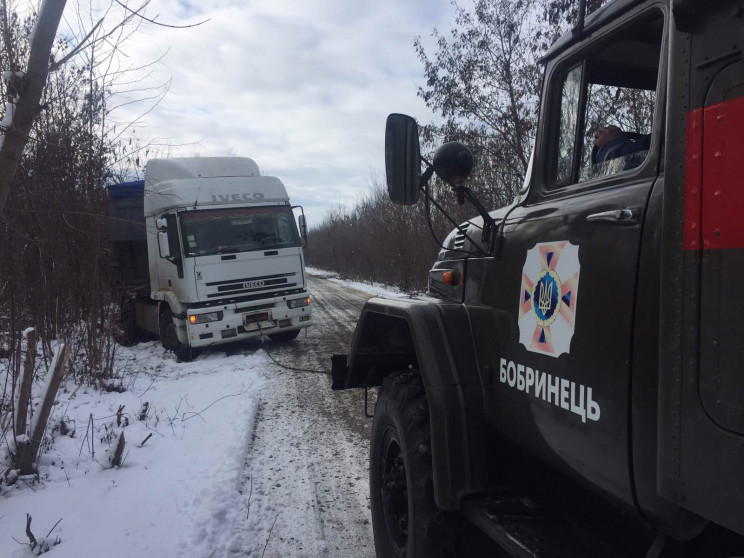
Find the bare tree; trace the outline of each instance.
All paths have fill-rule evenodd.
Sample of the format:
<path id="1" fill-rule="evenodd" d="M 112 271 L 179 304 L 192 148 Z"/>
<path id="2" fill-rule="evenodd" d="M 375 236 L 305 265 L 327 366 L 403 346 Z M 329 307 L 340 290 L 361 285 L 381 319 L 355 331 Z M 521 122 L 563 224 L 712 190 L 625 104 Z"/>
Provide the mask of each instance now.
<path id="1" fill-rule="evenodd" d="M 136 125 L 168 91 L 168 82 L 143 87 L 157 70 L 156 63 L 140 63 L 122 54 L 128 40 L 144 25 L 152 25 L 141 17 L 142 10 L 131 10 L 112 0 L 102 13 L 92 0 L 77 0 L 63 15 L 71 30 L 56 39 L 47 58 L 49 72 L 37 106 L 38 110 L 19 158 L 12 187 L 6 194 L 5 206 L 0 215 L 0 346 L 17 347 L 19 331 L 29 325 L 37 328 L 42 346 L 42 358 L 49 360 L 52 339 L 67 339 L 71 347 L 69 370 L 74 370 L 79 381 L 91 381 L 107 388 L 111 369 L 111 356 L 115 347 L 109 334 L 116 325 L 111 316 L 113 298 L 108 247 L 108 202 L 106 184 L 119 179 L 125 170 L 142 168 L 149 150 L 158 148 L 137 139 Z M 0 28 L 0 68 L 19 67 L 15 60 L 27 60 L 38 17 L 34 12 L 22 17 L 2 0 Z M 117 109 L 139 103 L 138 116 L 117 116 Z"/>
<path id="2" fill-rule="evenodd" d="M 491 165 L 498 168 L 497 176 L 483 176 L 488 179 L 499 178 L 490 188 L 504 189 L 513 192 L 523 178 L 527 167 L 536 118 L 540 81 L 533 41 L 538 26 L 535 0 L 476 0 L 469 10 L 455 3 L 455 24 L 448 35 L 432 31 L 437 47 L 434 56 L 428 55 L 420 38 L 415 41 L 416 52 L 424 65 L 426 85 L 419 90 L 419 96 L 445 119 L 445 125 L 429 127 L 430 136 L 439 139 L 458 139 L 471 144 L 481 172 Z"/>
<path id="3" fill-rule="evenodd" d="M 145 0 L 133 7 L 119 0 L 112 0 L 99 18 L 85 20 L 78 8 L 77 21 L 80 32 L 76 43 L 59 58 L 55 59 L 53 48 L 57 31 L 67 0 L 43 0 L 32 32 L 26 70 L 22 69 L 10 27 L 7 0 L 1 0 L 2 39 L 9 69 L 2 72 L 6 92 L 5 114 L 0 125 L 0 211 L 3 210 L 24 149 L 29 140 L 33 124 L 44 106 L 40 102 L 49 74 L 58 70 L 71 60 L 82 55 L 88 60 L 85 65 L 90 72 L 89 81 L 90 87 L 100 87 L 103 92 L 107 91 L 105 86 L 131 72 L 133 68 L 121 68 L 114 63 L 118 54 L 116 46 L 136 32 L 128 24 L 135 21 L 170 27 L 185 28 L 201 25 L 206 21 L 184 26 L 169 25 L 146 17 L 144 13 L 151 0 Z M 161 99 L 168 89 L 156 86 L 157 92 L 153 93 L 152 89 L 140 89 L 140 93 L 148 91 L 156 99 Z M 118 129 L 119 137 L 136 124 L 136 120 Z M 101 80 L 93 80 L 93 74 L 96 67 L 100 70 Z"/>
<path id="4" fill-rule="evenodd" d="M 9 58 L 10 69 L 3 72 L 3 80 L 6 86 L 8 100 L 5 111 L 5 116 L 0 125 L 3 129 L 0 138 L 0 211 L 3 209 L 21 157 L 34 121 L 40 110 L 40 101 L 50 67 L 49 62 L 52 48 L 61 17 L 67 0 L 45 0 L 33 31 L 30 50 L 26 70 L 22 71 L 17 60 Z M 8 27 L 8 14 L 6 0 L 2 0 L 3 39 L 6 44 L 6 50 L 11 57 L 14 50 L 10 43 L 11 37 Z"/>

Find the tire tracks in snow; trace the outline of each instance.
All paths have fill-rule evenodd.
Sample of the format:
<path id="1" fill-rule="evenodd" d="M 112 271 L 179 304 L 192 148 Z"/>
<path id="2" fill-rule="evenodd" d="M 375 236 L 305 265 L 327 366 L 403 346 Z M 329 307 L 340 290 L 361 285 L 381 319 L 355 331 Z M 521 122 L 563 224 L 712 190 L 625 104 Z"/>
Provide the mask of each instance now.
<path id="1" fill-rule="evenodd" d="M 370 420 L 364 417 L 362 390 L 331 392 L 329 376 L 290 372 L 272 364 L 260 373 L 263 377 L 260 406 L 247 452 L 242 491 L 248 515 L 233 556 L 261 556 L 266 545 L 265 557 L 315 557 L 364 558 L 374 556 L 369 509 L 368 461 Z M 309 288 L 313 303 L 314 324 L 293 342 L 284 344 L 267 343 L 267 347 L 279 362 L 290 366 L 320 370 L 330 370 L 330 358 L 333 353 L 347 352 L 363 304 L 370 295 L 325 279 L 309 277 Z"/>

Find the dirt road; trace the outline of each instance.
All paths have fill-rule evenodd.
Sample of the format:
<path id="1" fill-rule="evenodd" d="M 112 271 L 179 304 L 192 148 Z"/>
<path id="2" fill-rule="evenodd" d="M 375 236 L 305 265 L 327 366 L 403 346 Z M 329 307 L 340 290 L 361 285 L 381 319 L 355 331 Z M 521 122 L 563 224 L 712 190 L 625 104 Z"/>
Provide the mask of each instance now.
<path id="1" fill-rule="evenodd" d="M 364 417 L 363 391 L 331 392 L 330 377 L 324 374 L 291 372 L 275 366 L 263 371 L 265 382 L 252 439 L 247 453 L 243 493 L 249 497 L 248 529 L 253 539 L 235 553 L 239 555 L 261 556 L 265 549 L 264 557 L 348 557 L 361 558 L 374 556 L 369 510 L 368 461 L 370 419 Z M 265 344 L 276 360 L 290 366 L 328 372 L 331 354 L 347 352 L 362 305 L 372 295 L 317 277 L 311 277 L 309 283 L 313 304 L 314 325 L 292 342 L 284 344 Z M 267 530 L 265 523 L 251 525 L 251 512 L 257 517 L 276 517 Z"/>

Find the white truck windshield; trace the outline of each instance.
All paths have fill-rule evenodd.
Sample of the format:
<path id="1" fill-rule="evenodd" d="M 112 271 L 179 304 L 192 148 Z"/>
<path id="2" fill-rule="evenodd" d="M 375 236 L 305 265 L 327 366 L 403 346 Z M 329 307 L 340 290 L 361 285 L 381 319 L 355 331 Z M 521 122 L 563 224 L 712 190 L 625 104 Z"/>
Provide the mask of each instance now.
<path id="1" fill-rule="evenodd" d="M 181 229 L 185 256 L 190 257 L 213 254 L 243 252 L 294 247 L 300 247 L 300 241 L 291 207 L 285 206 L 266 206 L 264 207 L 245 207 L 222 209 L 189 211 L 180 213 Z"/>

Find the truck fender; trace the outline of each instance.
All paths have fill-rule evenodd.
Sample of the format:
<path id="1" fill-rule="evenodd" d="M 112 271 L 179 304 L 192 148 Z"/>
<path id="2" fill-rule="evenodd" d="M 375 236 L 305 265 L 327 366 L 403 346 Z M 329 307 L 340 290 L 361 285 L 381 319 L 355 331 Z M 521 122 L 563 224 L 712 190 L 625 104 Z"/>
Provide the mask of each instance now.
<path id="1" fill-rule="evenodd" d="M 373 297 L 365 305 L 357 324 L 350 355 L 335 355 L 333 359 L 333 389 L 343 389 L 378 386 L 389 373 L 406 369 L 420 369 L 429 404 L 431 423 L 431 438 L 435 501 L 440 508 L 450 510 L 458 509 L 463 495 L 487 490 L 486 443 L 482 393 L 471 331 L 465 308 L 459 304 L 433 300 L 391 300 Z"/>
<path id="2" fill-rule="evenodd" d="M 170 308 L 172 314 L 176 323 L 178 337 L 180 342 L 185 345 L 189 345 L 186 324 L 186 308 L 180 302 L 172 291 L 154 291 L 151 296 L 152 299 L 161 301 L 159 307 L 159 319 L 162 319 L 165 308 Z"/>

